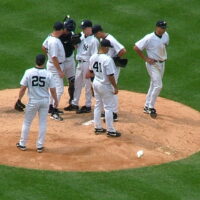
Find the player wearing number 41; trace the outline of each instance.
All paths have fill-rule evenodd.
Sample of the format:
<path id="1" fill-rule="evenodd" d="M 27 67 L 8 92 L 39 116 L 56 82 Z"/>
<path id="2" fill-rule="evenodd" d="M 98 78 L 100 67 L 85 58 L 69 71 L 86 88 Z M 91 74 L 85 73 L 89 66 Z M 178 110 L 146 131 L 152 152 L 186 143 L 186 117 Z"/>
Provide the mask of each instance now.
<path id="1" fill-rule="evenodd" d="M 29 134 L 30 127 L 33 120 L 37 112 L 38 112 L 39 118 L 39 132 L 36 146 L 38 152 L 42 152 L 44 148 L 44 143 L 46 131 L 46 124 L 48 112 L 49 104 L 49 89 L 52 96 L 54 100 L 54 107 L 56 108 L 58 104 L 57 96 L 55 86 L 54 80 L 51 72 L 47 71 L 44 67 L 45 60 L 45 56 L 41 54 L 40 54 L 36 56 L 36 66 L 33 68 L 26 70 L 26 71 L 20 83 L 21 85 L 18 100 L 22 101 L 21 100 L 24 95 L 27 88 L 28 88 L 28 93 L 29 99 L 28 103 L 26 107 L 24 120 L 21 133 L 21 137 L 19 143 L 16 144 L 17 147 L 22 150 L 26 150 L 26 145 Z"/>
<path id="2" fill-rule="evenodd" d="M 105 120 L 107 128 L 107 134 L 108 136 L 115 137 L 119 137 L 121 134 L 115 130 L 115 129 L 113 125 L 113 110 L 114 96 L 118 94 L 118 90 L 114 75 L 116 70 L 115 65 L 113 60 L 110 56 L 106 55 L 108 53 L 109 49 L 113 47 L 108 39 L 103 39 L 100 43 L 100 48 L 98 54 L 94 54 L 90 59 L 90 64 L 89 68 L 88 77 L 90 77 L 94 74 L 94 79 L 93 84 L 94 94 L 96 102 L 94 110 L 94 118 L 95 132 L 96 134 L 100 134 L 106 132 L 106 129 L 102 128 L 101 117 L 101 110 L 103 106 L 105 113 Z"/>
<path id="3" fill-rule="evenodd" d="M 167 60 L 167 56 L 166 47 L 169 43 L 169 37 L 167 31 L 166 33 L 167 23 L 164 21 L 158 21 L 156 24 L 155 32 L 148 34 L 140 40 L 139 41 L 135 43 L 134 49 L 141 58 L 146 62 L 146 66 L 148 73 L 150 77 L 150 85 L 146 98 L 145 106 L 144 107 L 144 111 L 145 113 L 149 113 L 152 117 L 156 117 L 157 115 L 155 107 L 156 100 L 162 88 L 162 80 L 165 68 L 165 61 Z M 147 56 L 144 55 L 142 51 L 146 48 Z"/>

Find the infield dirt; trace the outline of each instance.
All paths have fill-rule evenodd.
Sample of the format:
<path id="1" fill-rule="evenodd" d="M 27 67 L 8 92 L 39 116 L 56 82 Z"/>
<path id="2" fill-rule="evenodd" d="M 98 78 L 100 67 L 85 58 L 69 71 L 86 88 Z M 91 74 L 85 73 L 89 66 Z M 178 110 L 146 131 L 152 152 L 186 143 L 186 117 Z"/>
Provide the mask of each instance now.
<path id="1" fill-rule="evenodd" d="M 93 119 L 93 113 L 83 114 L 77 114 L 74 112 L 65 112 L 63 116 L 64 120 L 61 122 L 53 120 L 48 116 L 48 125 L 45 146 L 45 151 L 37 154 L 35 144 L 37 138 L 38 124 L 38 117 L 35 118 L 31 127 L 29 139 L 27 146 L 27 151 L 23 152 L 16 148 L 16 144 L 19 140 L 24 113 L 17 112 L 13 108 L 15 101 L 17 100 L 19 89 L 13 89 L 11 90 L 4 90 L 0 91 L 0 126 L 1 124 L 0 134 L 1 138 L 0 143 L 0 151 L 1 153 L 0 164 L 27 168 L 70 171 L 106 171 L 133 168 L 164 163 L 184 158 L 200 150 L 200 113 L 191 108 L 176 102 L 159 97 L 156 105 L 158 116 L 155 120 L 148 115 L 143 113 L 143 105 L 145 98 L 145 94 L 135 93 L 127 91 L 119 91 L 119 121 L 114 124 L 117 130 L 121 132 L 122 136 L 118 138 L 111 138 L 106 136 L 106 134 L 99 135 L 95 135 L 93 124 L 89 125 L 82 124 Z M 66 106 L 68 101 L 67 88 L 65 88 L 65 93 L 63 96 L 59 107 L 62 109 Z M 144 154 L 141 158 L 137 158 L 136 154 L 138 150 L 143 150 Z M 82 94 L 80 105 L 84 105 L 84 97 Z M 27 96 L 22 101 L 27 103 Z M 104 127 L 106 125 L 102 122 Z"/>

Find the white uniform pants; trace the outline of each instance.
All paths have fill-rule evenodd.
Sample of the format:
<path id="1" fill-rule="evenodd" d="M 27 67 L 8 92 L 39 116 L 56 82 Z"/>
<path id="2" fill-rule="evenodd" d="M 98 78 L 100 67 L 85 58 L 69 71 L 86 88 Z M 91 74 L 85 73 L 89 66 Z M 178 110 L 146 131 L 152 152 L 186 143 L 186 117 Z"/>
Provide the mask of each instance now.
<path id="1" fill-rule="evenodd" d="M 113 125 L 113 106 L 114 100 L 113 87 L 110 85 L 101 84 L 100 82 L 94 80 L 93 85 L 96 102 L 94 109 L 94 124 L 95 128 L 102 128 L 101 119 L 101 112 L 102 106 L 103 106 L 105 113 L 105 119 L 106 123 L 107 131 L 111 132 L 115 132 L 116 131 Z"/>
<path id="2" fill-rule="evenodd" d="M 49 104 L 49 99 L 45 98 L 47 99 L 31 101 L 30 100 L 26 107 L 25 115 L 24 120 L 22 127 L 20 142 L 20 145 L 25 146 L 27 146 L 26 145 L 28 138 L 31 124 L 37 112 L 38 112 L 39 120 L 39 130 L 38 137 L 36 145 L 37 148 L 39 148 L 43 147 L 46 133 L 46 125 L 48 112 Z"/>
<path id="3" fill-rule="evenodd" d="M 64 92 L 64 87 L 63 78 L 60 78 L 59 74 L 58 74 L 57 70 L 54 66 L 53 63 L 47 62 L 47 70 L 49 70 L 53 75 L 53 76 L 55 83 L 57 96 L 58 102 L 59 103 L 61 97 Z M 53 99 L 50 95 L 50 104 L 52 104 L 53 106 L 54 102 Z M 63 70 L 64 64 L 60 64 L 61 70 Z"/>
<path id="4" fill-rule="evenodd" d="M 76 69 L 75 84 L 74 99 L 72 100 L 72 104 L 77 105 L 79 105 L 79 101 L 81 93 L 83 87 L 85 87 L 85 97 L 86 101 L 85 106 L 90 107 L 91 105 L 91 100 L 92 96 L 91 91 L 91 80 L 85 78 L 87 71 L 88 73 L 89 67 L 89 62 L 79 62 L 77 67 Z"/>
<path id="5" fill-rule="evenodd" d="M 156 62 L 155 64 L 151 65 L 148 63 L 146 63 L 146 66 L 148 73 L 150 77 L 150 86 L 146 97 L 146 101 L 145 106 L 149 107 L 150 108 L 154 108 L 156 100 L 158 96 L 159 95 L 163 85 L 162 82 L 162 80 L 165 68 L 165 62 L 161 63 Z"/>

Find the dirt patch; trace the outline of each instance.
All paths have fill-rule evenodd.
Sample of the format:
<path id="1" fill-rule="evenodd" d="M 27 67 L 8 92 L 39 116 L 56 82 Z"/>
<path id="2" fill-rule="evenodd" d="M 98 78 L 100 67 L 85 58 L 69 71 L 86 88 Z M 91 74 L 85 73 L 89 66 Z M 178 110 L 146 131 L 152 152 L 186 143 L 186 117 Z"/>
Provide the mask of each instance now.
<path id="1" fill-rule="evenodd" d="M 120 104 L 119 113 L 119 121 L 115 123 L 115 127 L 123 134 L 120 138 L 109 138 L 105 135 L 95 135 L 93 125 L 81 125 L 85 122 L 93 119 L 93 113 L 79 115 L 74 112 L 65 112 L 63 116 L 64 120 L 63 122 L 54 121 L 48 117 L 48 126 L 45 147 L 45 152 L 40 154 L 36 152 L 35 142 L 37 137 L 38 123 L 38 118 L 35 119 L 32 125 L 28 143 L 27 144 L 28 150 L 24 152 L 17 149 L 15 145 L 19 140 L 21 128 L 23 120 L 23 114 L 14 110 L 13 107 L 18 95 L 19 89 L 13 89 L 11 90 L 4 90 L 0 91 L 0 134 L 1 138 L 0 143 L 0 151 L 1 153 L 0 164 L 29 168 L 54 170 L 75 171 L 106 171 L 140 167 L 164 163 L 184 158 L 200 150 L 200 113 L 190 108 L 179 103 L 162 98 L 158 98 L 157 105 L 158 117 L 154 120 L 148 115 L 143 113 L 143 103 L 145 99 L 145 94 L 141 94 L 125 91 L 119 91 L 119 100 Z M 65 89 L 65 93 L 62 98 L 60 108 L 65 107 L 68 100 L 67 89 Z M 137 150 L 144 150 L 144 155 L 140 158 L 135 157 Z M 22 100 L 27 103 L 27 97 Z M 83 106 L 83 97 L 80 102 Z"/>

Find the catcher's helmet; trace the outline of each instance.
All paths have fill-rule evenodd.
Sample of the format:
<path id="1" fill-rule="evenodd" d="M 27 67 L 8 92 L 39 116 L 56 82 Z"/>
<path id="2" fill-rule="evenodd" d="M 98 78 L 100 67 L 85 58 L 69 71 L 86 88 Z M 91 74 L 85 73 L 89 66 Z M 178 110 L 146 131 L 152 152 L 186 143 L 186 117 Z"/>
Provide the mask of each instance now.
<path id="1" fill-rule="evenodd" d="M 74 32 L 76 28 L 76 23 L 73 19 L 69 18 L 64 22 L 64 28 L 68 30 L 69 31 L 73 31 Z"/>

